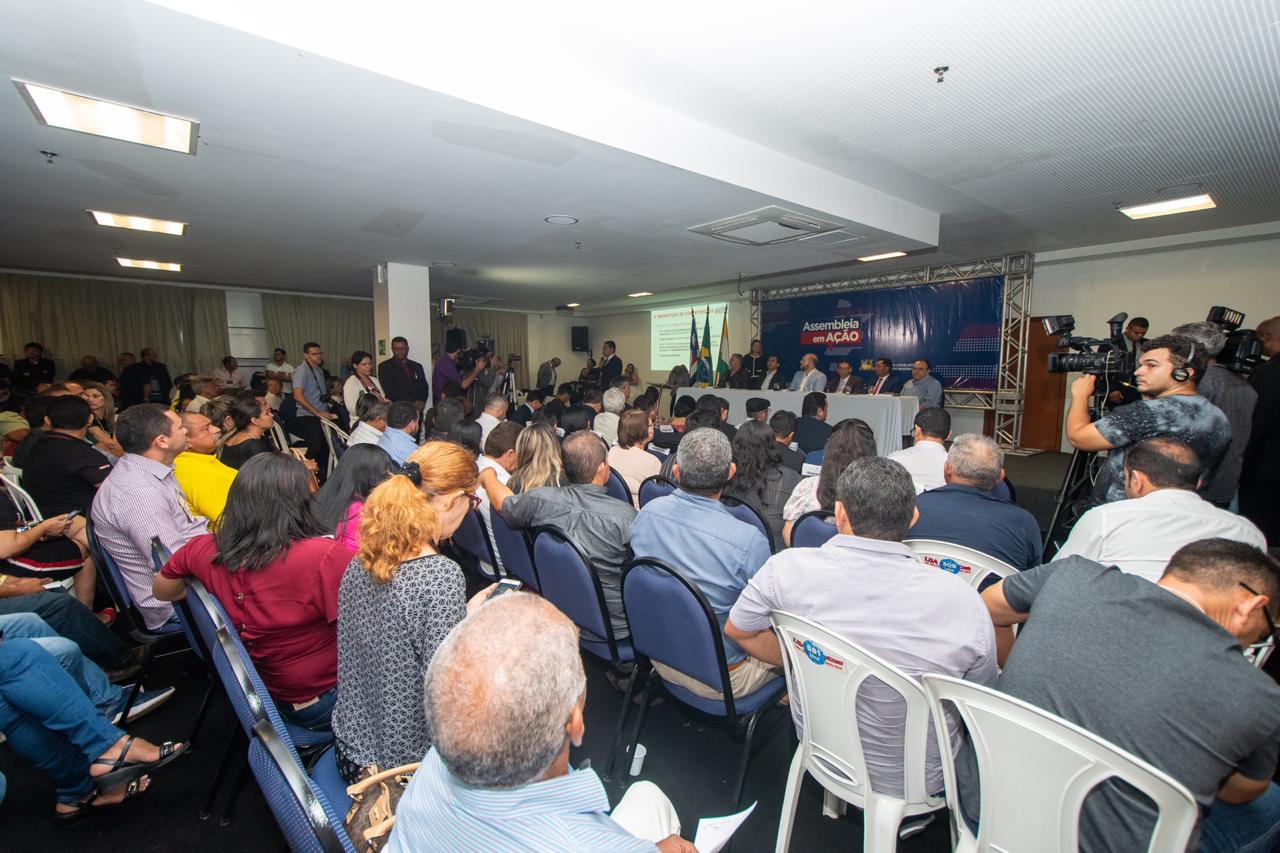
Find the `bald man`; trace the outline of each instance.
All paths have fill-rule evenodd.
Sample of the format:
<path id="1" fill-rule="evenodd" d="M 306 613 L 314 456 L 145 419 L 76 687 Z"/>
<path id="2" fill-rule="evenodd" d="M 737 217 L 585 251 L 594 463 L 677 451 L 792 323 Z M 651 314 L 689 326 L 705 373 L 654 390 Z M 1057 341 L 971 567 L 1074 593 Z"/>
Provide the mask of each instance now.
<path id="1" fill-rule="evenodd" d="M 817 356 L 811 352 L 802 356 L 800 369 L 794 374 L 789 390 L 805 394 L 816 391 L 824 391 L 827 383 L 825 375 L 817 369 L 818 361 Z"/>

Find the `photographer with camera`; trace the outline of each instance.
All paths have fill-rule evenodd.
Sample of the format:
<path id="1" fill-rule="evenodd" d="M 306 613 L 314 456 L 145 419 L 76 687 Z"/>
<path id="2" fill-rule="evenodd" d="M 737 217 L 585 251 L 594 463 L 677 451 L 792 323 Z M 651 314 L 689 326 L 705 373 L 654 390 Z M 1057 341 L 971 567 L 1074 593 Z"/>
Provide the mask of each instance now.
<path id="1" fill-rule="evenodd" d="M 1072 382 L 1072 398 L 1067 418 L 1067 438 L 1072 447 L 1082 451 L 1110 451 L 1095 485 L 1093 496 L 1097 503 L 1124 499 L 1124 461 L 1126 448 L 1148 438 L 1167 436 L 1183 441 L 1194 449 L 1211 477 L 1223 459 L 1231 442 L 1230 426 L 1223 412 L 1197 393 L 1197 383 L 1204 376 L 1208 355 L 1189 338 L 1166 335 L 1150 340 L 1145 344 L 1134 373 L 1137 389 L 1144 399 L 1118 407 L 1096 422 L 1090 420 L 1089 402 L 1095 391 L 1097 377 L 1088 373 Z"/>
<path id="2" fill-rule="evenodd" d="M 468 389 L 490 363 L 487 355 L 479 355 L 470 363 L 461 366 L 468 371 L 465 376 L 458 367 L 462 351 L 466 349 L 466 332 L 460 329 L 449 329 L 446 334 L 444 352 L 434 363 L 431 387 L 434 402 L 438 403 L 446 386 L 454 382 L 464 389 Z"/>
<path id="3" fill-rule="evenodd" d="M 1241 511 L 1259 526 L 1272 544 L 1280 544 L 1280 475 L 1280 315 L 1258 324 L 1255 332 L 1262 353 L 1269 359 L 1252 371 L 1251 383 L 1258 395 L 1253 415 L 1250 439 L 1245 455 L 1239 493 Z"/>

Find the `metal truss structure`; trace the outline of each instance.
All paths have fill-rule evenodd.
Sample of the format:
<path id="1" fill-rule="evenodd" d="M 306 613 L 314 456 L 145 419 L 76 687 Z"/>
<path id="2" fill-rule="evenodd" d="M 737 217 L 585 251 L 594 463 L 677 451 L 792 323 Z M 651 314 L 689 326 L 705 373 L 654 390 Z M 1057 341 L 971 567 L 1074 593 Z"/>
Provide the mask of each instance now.
<path id="1" fill-rule="evenodd" d="M 994 438 L 1004 450 L 1018 450 L 1020 444 L 1027 364 L 1026 360 L 1033 275 L 1033 257 L 1029 253 L 982 259 L 970 262 L 927 266 L 837 280 L 752 290 L 751 323 L 754 336 L 759 337 L 761 325 L 761 305 L 765 300 L 840 292 L 882 289 L 1002 276 L 1004 280 L 1001 324 L 1000 353 L 996 391 L 949 391 L 944 394 L 947 407 L 988 410 L 994 412 Z"/>

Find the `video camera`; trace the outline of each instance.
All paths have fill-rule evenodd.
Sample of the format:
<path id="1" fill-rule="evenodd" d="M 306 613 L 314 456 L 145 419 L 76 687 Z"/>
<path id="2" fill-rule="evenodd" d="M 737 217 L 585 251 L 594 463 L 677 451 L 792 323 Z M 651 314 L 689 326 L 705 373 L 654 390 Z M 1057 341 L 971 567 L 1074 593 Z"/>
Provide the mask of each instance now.
<path id="1" fill-rule="evenodd" d="M 1226 343 L 1216 358 L 1217 364 L 1236 373 L 1248 375 L 1259 362 L 1262 352 L 1262 345 L 1256 338 L 1255 331 L 1251 329 L 1241 329 L 1245 316 L 1242 312 L 1222 306 L 1215 306 L 1210 309 L 1205 321 L 1220 327 L 1227 334 Z"/>
<path id="2" fill-rule="evenodd" d="M 1048 357 L 1048 373 L 1080 372 L 1101 377 L 1110 377 L 1116 380 L 1113 384 L 1130 379 L 1136 369 L 1136 354 L 1130 351 L 1123 336 L 1123 325 L 1129 316 L 1122 311 L 1108 321 L 1109 337 L 1104 339 L 1072 336 L 1076 322 L 1072 315 L 1057 315 L 1043 318 L 1046 335 L 1059 337 L 1058 345 L 1077 351 L 1069 353 L 1050 353 Z"/>
<path id="3" fill-rule="evenodd" d="M 446 352 L 458 351 L 458 357 L 457 364 L 459 372 L 464 375 L 468 374 L 475 368 L 476 364 L 482 361 L 487 362 L 493 354 L 494 348 L 494 341 L 492 337 L 484 337 L 478 338 L 473 346 L 467 347 L 467 331 L 456 327 L 446 330 Z"/>

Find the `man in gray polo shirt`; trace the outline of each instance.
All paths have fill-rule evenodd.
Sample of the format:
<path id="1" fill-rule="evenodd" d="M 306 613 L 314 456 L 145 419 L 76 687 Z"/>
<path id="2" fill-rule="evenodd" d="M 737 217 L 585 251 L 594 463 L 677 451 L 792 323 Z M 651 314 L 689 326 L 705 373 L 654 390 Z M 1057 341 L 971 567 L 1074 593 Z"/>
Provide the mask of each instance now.
<path id="1" fill-rule="evenodd" d="M 752 656 L 781 667 L 782 651 L 770 625 L 770 611 L 783 610 L 811 619 L 915 677 L 937 672 L 990 686 L 997 677 L 994 629 L 981 598 L 963 579 L 922 564 L 902 541 L 917 516 L 912 478 L 902 464 L 880 457 L 867 457 L 851 463 L 838 480 L 834 510 L 838 534 L 818 549 L 792 548 L 774 556 L 754 575 L 730 612 L 724 632 Z M 901 797 L 904 704 L 897 692 L 873 680 L 862 686 L 856 710 L 873 791 Z M 927 790 L 941 793 L 943 782 L 937 744 L 930 730 L 926 762 Z M 792 695 L 790 704 L 797 727 L 803 727 L 803 710 Z M 954 716 L 947 720 L 954 737 L 959 725 Z"/>

